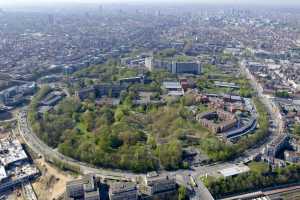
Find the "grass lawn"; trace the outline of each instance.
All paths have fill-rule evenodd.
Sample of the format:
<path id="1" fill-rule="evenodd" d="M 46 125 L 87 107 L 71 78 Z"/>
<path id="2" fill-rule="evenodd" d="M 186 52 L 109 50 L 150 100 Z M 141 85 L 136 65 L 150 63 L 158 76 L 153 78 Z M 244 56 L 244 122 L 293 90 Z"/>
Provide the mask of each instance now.
<path id="1" fill-rule="evenodd" d="M 269 165 L 263 162 L 250 162 L 252 163 L 248 163 L 250 164 L 248 165 L 251 171 L 257 173 L 267 173 L 269 170 Z"/>

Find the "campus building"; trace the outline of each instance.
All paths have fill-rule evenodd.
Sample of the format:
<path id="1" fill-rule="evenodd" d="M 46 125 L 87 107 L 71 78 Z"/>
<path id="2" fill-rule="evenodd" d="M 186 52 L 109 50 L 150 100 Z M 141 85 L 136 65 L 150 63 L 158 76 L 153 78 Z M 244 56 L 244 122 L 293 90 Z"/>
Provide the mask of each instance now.
<path id="1" fill-rule="evenodd" d="M 201 65 L 199 61 L 181 61 L 156 59 L 152 57 L 147 57 L 149 58 L 145 58 L 145 65 L 148 70 L 151 71 L 156 69 L 157 70 L 165 70 L 170 72 L 174 74 L 184 74 L 182 73 L 191 74 L 201 74 L 202 70 L 202 69 Z"/>
<path id="2" fill-rule="evenodd" d="M 167 176 L 160 176 L 155 173 L 153 174 L 150 173 L 143 177 L 143 182 L 140 188 L 141 193 L 145 194 L 149 196 L 152 196 L 159 193 L 168 193 L 174 191 L 176 191 L 177 187 L 175 180 Z"/>
<path id="3" fill-rule="evenodd" d="M 65 199 L 68 200 L 100 200 L 100 197 L 99 188 L 96 183 L 95 178 L 94 176 L 90 175 L 88 176 L 87 176 L 82 179 L 71 181 L 66 184 L 66 194 Z"/>
<path id="4" fill-rule="evenodd" d="M 219 110 L 218 110 L 214 112 L 207 112 L 199 114 L 196 118 L 200 123 L 203 126 L 209 129 L 211 132 L 216 133 L 221 133 L 229 130 L 237 125 L 238 121 L 234 114 L 225 111 Z"/>
<path id="5" fill-rule="evenodd" d="M 92 97 L 100 97 L 100 98 L 104 96 L 113 97 L 119 97 L 122 91 L 126 90 L 126 88 L 128 87 L 117 84 L 98 84 L 100 85 L 96 85 L 89 87 L 85 88 L 75 92 L 75 96 L 82 100 Z"/>
<path id="6" fill-rule="evenodd" d="M 128 182 L 127 183 L 123 182 L 118 182 L 120 183 L 115 183 L 112 185 L 111 186 L 109 190 L 109 196 L 110 200 L 137 200 L 138 198 L 138 191 L 136 185 L 136 184 Z"/>
<path id="7" fill-rule="evenodd" d="M 29 95 L 34 94 L 37 88 L 37 86 L 35 82 L 31 82 L 18 86 L 14 86 L 0 92 L 0 102 L 4 104 L 6 106 L 17 106 L 21 104 L 26 101 L 26 96 Z"/>

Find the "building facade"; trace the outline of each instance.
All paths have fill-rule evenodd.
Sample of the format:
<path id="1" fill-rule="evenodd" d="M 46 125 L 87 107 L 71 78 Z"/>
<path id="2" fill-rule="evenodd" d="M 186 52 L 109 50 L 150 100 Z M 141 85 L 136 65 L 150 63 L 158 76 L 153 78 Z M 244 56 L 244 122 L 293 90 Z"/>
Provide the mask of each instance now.
<path id="1" fill-rule="evenodd" d="M 156 69 L 157 70 L 165 70 L 170 72 L 174 74 L 184 74 L 182 73 L 191 74 L 200 74 L 202 73 L 202 69 L 201 65 L 199 61 L 193 61 L 181 62 L 173 60 L 169 60 L 155 59 L 152 57 L 147 57 L 149 58 L 145 58 L 145 65 L 148 70 L 151 71 Z"/>
<path id="2" fill-rule="evenodd" d="M 167 176 L 157 176 L 159 175 L 151 176 L 148 175 L 143 178 L 143 183 L 140 187 L 140 192 L 149 196 L 152 196 L 159 193 L 164 193 L 172 191 L 176 191 L 177 187 L 177 185 L 174 179 L 170 178 Z"/>
<path id="3" fill-rule="evenodd" d="M 100 198 L 99 187 L 98 187 L 94 176 L 90 175 L 87 176 L 81 179 L 68 182 L 66 185 L 66 189 L 65 198 L 67 200 L 100 200 Z"/>
<path id="4" fill-rule="evenodd" d="M 112 185 L 111 186 L 109 190 L 109 196 L 110 200 L 137 200 L 138 198 L 138 191 L 136 185 L 137 184 L 131 183 L 127 183 L 123 182 L 125 183 L 116 183 Z"/>

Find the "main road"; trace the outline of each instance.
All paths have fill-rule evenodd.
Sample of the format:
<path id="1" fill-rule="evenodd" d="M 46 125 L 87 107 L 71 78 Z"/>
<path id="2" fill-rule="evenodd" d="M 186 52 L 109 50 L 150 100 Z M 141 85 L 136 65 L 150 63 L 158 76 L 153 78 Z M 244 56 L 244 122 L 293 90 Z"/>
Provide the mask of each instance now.
<path id="1" fill-rule="evenodd" d="M 31 128 L 28 122 L 27 113 L 26 107 L 22 110 L 21 110 L 18 116 L 18 130 L 25 142 L 34 152 L 43 157 L 50 160 L 55 159 L 60 160 L 66 163 L 70 164 L 79 168 L 82 174 L 87 174 L 92 173 L 106 179 L 111 179 L 129 181 L 136 181 L 139 176 L 144 174 L 137 174 L 126 171 L 104 169 L 91 166 L 86 163 L 80 162 L 64 155 L 60 153 L 56 150 L 51 148 L 38 138 Z M 234 166 L 239 163 L 240 163 L 252 160 L 257 155 L 262 152 L 263 145 L 256 148 L 250 149 L 245 152 L 243 156 L 236 158 L 234 161 L 201 166 L 193 167 L 189 170 L 179 170 L 175 172 L 160 172 L 163 174 L 175 177 L 179 175 L 186 177 L 195 177 L 196 179 L 201 176 L 209 175 L 214 176 L 219 176 L 218 171 L 222 169 Z M 276 129 L 272 132 L 271 136 L 267 139 L 265 144 L 271 143 L 272 141 L 276 140 L 277 137 L 283 133 L 283 123 L 282 119 L 277 117 L 278 113 L 273 110 L 271 104 L 271 100 L 264 95 L 261 85 L 259 84 L 246 67 L 242 61 L 241 67 L 241 71 L 250 79 L 252 87 L 255 89 L 258 96 L 263 103 L 267 106 L 269 114 L 272 120 L 276 120 L 277 124 Z M 204 188 L 195 187 L 195 191 L 199 193 Z M 200 197 L 197 199 L 201 199 Z"/>
<path id="2" fill-rule="evenodd" d="M 259 98 L 261 100 L 268 110 L 269 115 L 272 121 L 276 122 L 276 129 L 267 142 L 267 143 L 271 143 L 277 139 L 279 137 L 285 134 L 286 134 L 284 130 L 285 127 L 280 110 L 274 102 L 272 102 L 271 97 L 264 94 L 263 92 L 263 88 L 261 85 L 247 67 L 246 65 L 246 61 L 244 59 L 240 64 L 242 73 L 247 77 L 250 81 L 251 86 L 256 90 L 257 95 Z"/>
<path id="3" fill-rule="evenodd" d="M 100 168 L 96 168 L 87 164 L 87 163 L 80 162 L 64 155 L 60 153 L 56 150 L 50 147 L 38 138 L 36 134 L 32 131 L 31 127 L 28 122 L 27 113 L 26 109 L 19 112 L 18 119 L 18 132 L 22 137 L 24 141 L 37 155 L 42 156 L 46 159 L 51 160 L 55 159 L 79 168 L 82 174 L 87 174 L 91 173 L 96 174 L 104 178 L 111 179 L 123 180 L 128 181 L 133 181 L 140 175 L 129 172 L 124 171 L 120 172 L 116 170 L 109 170 Z"/>
<path id="4" fill-rule="evenodd" d="M 76 166 L 80 167 L 80 171 L 84 174 L 90 173 L 103 174 L 111 175 L 119 178 L 132 179 L 136 178 L 139 175 L 125 171 L 109 170 L 100 168 L 96 168 L 84 163 L 75 160 L 69 157 L 65 156 L 57 151 L 51 148 L 38 138 L 33 132 L 27 120 L 27 112 L 25 107 L 18 115 L 18 128 L 19 132 L 28 146 L 30 146 L 37 154 L 42 155 L 47 158 L 55 158 L 66 162 Z M 241 62 L 241 71 L 250 79 L 252 87 L 255 89 L 258 96 L 268 109 L 268 112 L 272 119 L 277 121 L 276 131 L 275 129 L 266 143 L 270 143 L 275 140 L 277 135 L 281 134 L 283 131 L 283 124 L 282 119 L 278 117 L 278 113 L 273 110 L 271 106 L 272 101 L 263 94 L 262 88 L 246 67 L 244 62 Z M 261 153 L 263 146 L 261 146 L 256 148 L 250 149 L 245 152 L 243 156 L 236 158 L 234 162 L 220 163 L 212 165 L 208 165 L 196 167 L 193 167 L 192 173 L 197 172 L 200 174 L 205 175 L 203 174 L 215 175 L 217 170 L 226 168 L 234 165 L 234 164 L 246 161 L 252 160 L 257 154 Z"/>

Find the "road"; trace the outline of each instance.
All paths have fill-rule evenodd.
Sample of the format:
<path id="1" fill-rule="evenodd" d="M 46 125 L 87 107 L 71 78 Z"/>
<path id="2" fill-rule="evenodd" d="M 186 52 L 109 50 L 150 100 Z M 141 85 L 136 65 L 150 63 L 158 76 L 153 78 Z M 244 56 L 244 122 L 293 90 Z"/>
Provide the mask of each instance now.
<path id="1" fill-rule="evenodd" d="M 38 154 L 47 158 L 55 158 L 71 164 L 80 168 L 80 171 L 85 174 L 93 173 L 101 177 L 108 179 L 122 180 L 129 181 L 134 181 L 143 174 L 136 174 L 129 172 L 125 171 L 111 170 L 99 168 L 94 167 L 82 162 L 77 161 L 69 157 L 63 155 L 57 151 L 51 148 L 39 139 L 33 132 L 31 128 L 28 123 L 27 118 L 26 108 L 19 112 L 18 119 L 18 130 L 20 134 L 23 138 L 27 145 L 32 148 L 32 150 Z M 193 167 L 189 170 L 179 170 L 175 172 L 160 172 L 163 174 L 175 177 L 179 175 L 186 177 L 191 176 L 195 177 L 195 180 L 198 180 L 198 177 L 209 175 L 212 176 L 219 176 L 218 171 L 225 168 L 232 167 L 239 163 L 252 160 L 257 155 L 262 152 L 264 145 L 256 148 L 250 149 L 246 151 L 244 156 L 237 158 L 232 162 L 219 163 L 208 165 Z M 277 117 L 277 113 L 272 109 L 270 99 L 263 95 L 263 91 L 262 88 L 246 67 L 245 65 L 242 65 L 241 69 L 247 77 L 251 80 L 251 84 L 256 91 L 261 101 L 267 106 L 269 114 L 272 120 L 275 120 L 277 123 L 276 129 L 272 132 L 271 136 L 267 139 L 266 144 L 270 143 L 275 140 L 278 136 L 283 133 L 283 123 L 282 119 Z M 195 187 L 195 192 L 198 193 L 198 199 L 201 199 L 199 193 L 203 190 L 203 186 L 202 188 Z M 201 185 L 200 183 L 196 185 Z"/>
<path id="2" fill-rule="evenodd" d="M 251 73 L 247 67 L 245 62 L 244 59 L 241 63 L 241 69 L 245 76 L 249 79 L 252 86 L 256 91 L 259 98 L 261 100 L 268 110 L 269 115 L 272 121 L 274 121 L 276 125 L 275 129 L 267 140 L 265 144 L 265 145 L 270 144 L 275 141 L 280 137 L 286 134 L 284 130 L 284 122 L 281 115 L 280 110 L 277 106 L 278 105 L 274 105 L 270 98 L 266 94 L 265 96 L 263 92 L 263 88 L 261 85 Z"/>
<path id="3" fill-rule="evenodd" d="M 32 131 L 28 123 L 27 118 L 27 114 L 25 110 L 19 112 L 18 119 L 18 129 L 19 133 L 22 137 L 27 145 L 36 153 L 46 158 L 53 158 L 61 160 L 65 162 L 73 165 L 79 167 L 82 174 L 88 174 L 92 173 L 104 179 L 108 179 L 130 181 L 136 181 L 138 177 L 146 174 L 135 174 L 130 172 L 104 169 L 92 167 L 85 163 L 80 162 L 68 157 L 63 155 L 55 150 L 51 148 L 39 139 Z M 210 165 L 194 167 L 190 170 L 179 170 L 175 172 L 170 172 L 164 171 L 160 174 L 176 178 L 177 175 L 181 175 L 187 181 L 185 185 L 189 184 L 189 177 L 193 176 L 197 182 L 199 177 L 207 175 L 218 176 L 218 171 L 227 167 L 235 166 L 233 163 L 220 163 L 218 164 Z M 195 194 L 194 199 L 201 200 L 203 194 L 209 195 L 209 193 L 202 183 L 197 183 L 197 187 L 193 187 Z M 202 192 L 205 191 L 205 193 Z"/>
<path id="4" fill-rule="evenodd" d="M 85 174 L 93 173 L 101 177 L 108 179 L 113 179 L 129 181 L 135 180 L 139 175 L 140 174 L 135 174 L 130 172 L 126 172 L 124 171 L 120 172 L 112 170 L 108 170 L 100 168 L 95 168 L 85 163 L 77 161 L 69 157 L 65 156 L 57 151 L 51 148 L 43 142 L 32 132 L 31 128 L 28 124 L 27 118 L 27 114 L 25 110 L 24 110 L 19 113 L 18 118 L 18 130 L 25 142 L 35 153 L 48 159 L 52 158 L 60 160 L 75 166 L 79 167 L 81 172 Z"/>

